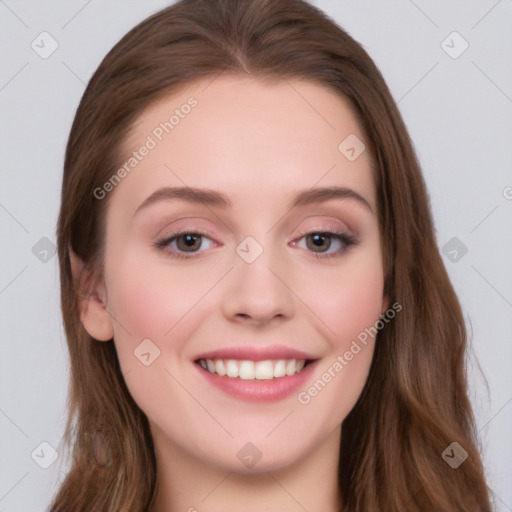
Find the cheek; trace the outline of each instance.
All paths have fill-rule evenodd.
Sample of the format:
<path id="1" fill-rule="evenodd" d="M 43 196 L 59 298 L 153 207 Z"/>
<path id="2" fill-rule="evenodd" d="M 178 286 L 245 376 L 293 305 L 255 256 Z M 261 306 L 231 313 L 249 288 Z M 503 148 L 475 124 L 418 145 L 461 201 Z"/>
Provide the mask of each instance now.
<path id="1" fill-rule="evenodd" d="M 375 326 L 381 315 L 383 302 L 383 275 L 379 265 L 361 265 L 361 267 L 343 275 L 339 282 L 330 282 L 321 289 L 328 294 L 317 297 L 312 308 L 325 325 L 323 329 L 325 338 L 329 340 L 329 353 L 319 364 L 312 382 L 298 393 L 297 399 L 304 415 L 304 419 L 314 417 L 318 419 L 318 425 L 322 425 L 329 431 L 341 424 L 357 402 L 366 383 L 374 351 L 375 341 Z M 327 295 L 330 300 L 324 300 Z"/>
<path id="2" fill-rule="evenodd" d="M 134 364 L 133 353 L 144 339 L 151 339 L 160 350 L 162 357 L 157 360 L 160 365 L 166 360 L 179 358 L 191 329 L 190 319 L 194 317 L 197 309 L 196 305 L 204 294 L 208 279 L 190 279 L 190 275 L 165 265 L 147 264 L 147 258 L 135 253 L 118 258 L 112 257 L 106 261 L 106 269 L 108 296 L 108 307 L 114 322 L 114 338 L 120 361 L 125 369 Z M 172 350 L 167 349 L 172 340 Z"/>
<path id="3" fill-rule="evenodd" d="M 320 276 L 313 288 L 310 282 L 309 303 L 312 309 L 325 325 L 325 336 L 334 343 L 336 349 L 341 350 L 367 328 L 375 324 L 382 312 L 383 304 L 383 274 L 381 261 L 370 253 L 368 256 L 363 255 L 349 264 L 338 272 L 325 273 L 325 277 Z"/>
<path id="4" fill-rule="evenodd" d="M 204 293 L 207 279 L 191 279 L 189 273 L 183 272 L 177 267 L 173 268 L 160 262 L 148 263 L 148 256 L 134 251 L 121 258 L 115 258 L 113 253 L 111 260 L 106 262 L 107 287 L 109 291 L 108 304 L 111 313 L 126 323 L 127 330 L 148 337 L 154 336 L 160 338 L 171 329 L 176 322 L 185 315 Z"/>
<path id="5" fill-rule="evenodd" d="M 114 320 L 114 341 L 120 365 L 131 395 L 142 410 L 151 417 L 161 416 L 162 421 L 168 421 L 166 407 L 176 407 L 186 416 L 191 408 L 190 417 L 199 412 L 193 409 L 193 404 L 177 383 L 183 380 L 182 373 L 188 368 L 184 364 L 187 342 L 193 335 L 203 313 L 201 298 L 210 286 L 207 279 L 191 279 L 189 274 L 161 263 L 147 264 L 148 258 L 134 251 L 131 255 L 127 253 L 117 258 L 113 251 L 105 263 L 108 293 L 108 308 Z M 172 428 L 181 428 L 181 421 L 172 423 Z M 212 284 L 218 277 L 214 274 L 211 278 Z"/>

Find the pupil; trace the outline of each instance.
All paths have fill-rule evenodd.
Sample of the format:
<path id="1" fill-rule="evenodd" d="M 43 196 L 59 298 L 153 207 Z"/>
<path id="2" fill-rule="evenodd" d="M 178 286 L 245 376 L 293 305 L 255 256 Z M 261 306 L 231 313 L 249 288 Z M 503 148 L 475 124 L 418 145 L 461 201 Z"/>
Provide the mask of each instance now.
<path id="1" fill-rule="evenodd" d="M 198 244 L 199 236 L 197 235 L 192 235 L 188 234 L 181 237 L 184 242 L 185 247 L 189 249 L 192 248 L 197 248 L 199 247 L 194 247 L 200 245 Z"/>
<path id="2" fill-rule="evenodd" d="M 325 244 L 327 238 L 325 234 L 313 234 L 312 237 L 313 243 L 315 247 L 320 248 Z M 326 248 L 328 248 L 328 243 Z"/>

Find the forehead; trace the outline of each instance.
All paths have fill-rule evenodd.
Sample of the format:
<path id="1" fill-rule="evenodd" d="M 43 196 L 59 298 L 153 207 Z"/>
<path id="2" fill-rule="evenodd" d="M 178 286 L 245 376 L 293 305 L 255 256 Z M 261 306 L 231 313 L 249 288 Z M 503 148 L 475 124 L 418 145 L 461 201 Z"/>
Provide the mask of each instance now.
<path id="1" fill-rule="evenodd" d="M 352 188 L 364 195 L 374 204 L 375 200 L 370 158 L 366 150 L 355 160 L 347 158 L 344 141 L 364 141 L 365 136 L 347 100 L 334 90 L 314 83 L 296 79 L 265 81 L 251 77 L 222 75 L 193 83 L 153 104 L 139 115 L 123 145 L 123 165 L 129 162 L 127 176 L 116 188 L 112 201 L 131 211 L 158 187 L 167 186 L 201 187 L 224 191 L 236 203 L 248 199 L 281 202 L 284 193 L 292 195 L 294 191 L 315 186 L 339 185 Z"/>

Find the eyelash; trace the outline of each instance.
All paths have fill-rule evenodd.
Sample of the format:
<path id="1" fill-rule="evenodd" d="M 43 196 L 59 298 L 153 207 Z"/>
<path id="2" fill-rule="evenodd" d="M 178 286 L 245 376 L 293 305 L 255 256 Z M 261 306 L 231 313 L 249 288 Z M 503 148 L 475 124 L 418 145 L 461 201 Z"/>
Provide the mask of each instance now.
<path id="1" fill-rule="evenodd" d="M 336 257 L 341 257 L 351 247 L 349 246 L 357 245 L 358 242 L 354 236 L 348 233 L 344 232 L 329 231 L 329 229 L 324 230 L 318 230 L 308 231 L 300 235 L 296 240 L 300 240 L 308 235 L 317 234 L 326 235 L 332 239 L 337 240 L 343 244 L 343 248 L 333 253 L 317 253 L 313 251 L 309 251 L 315 257 L 319 259 L 324 259 Z M 212 234 L 199 230 L 180 230 L 180 231 L 172 233 L 156 241 L 153 245 L 160 250 L 166 250 L 170 243 L 182 235 L 197 235 L 211 238 Z M 172 257 L 183 260 L 195 258 L 199 251 L 188 253 L 173 250 Z"/>

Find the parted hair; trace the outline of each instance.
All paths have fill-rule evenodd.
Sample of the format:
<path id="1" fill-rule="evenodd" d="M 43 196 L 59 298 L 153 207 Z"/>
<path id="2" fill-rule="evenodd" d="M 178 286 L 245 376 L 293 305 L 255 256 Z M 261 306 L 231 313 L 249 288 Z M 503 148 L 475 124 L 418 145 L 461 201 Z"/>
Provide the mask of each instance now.
<path id="1" fill-rule="evenodd" d="M 122 145 L 135 119 L 153 103 L 195 81 L 224 73 L 271 80 L 305 79 L 333 90 L 348 100 L 366 137 L 366 148 L 371 156 L 383 250 L 386 295 L 403 306 L 403 310 L 379 332 L 368 379 L 358 402 L 343 422 L 338 474 L 339 490 L 344 509 L 349 512 L 461 512 L 487 512 L 491 509 L 467 386 L 466 364 L 467 336 L 463 314 L 439 253 L 425 183 L 407 129 L 381 73 L 361 45 L 318 8 L 302 0 L 181 0 L 142 21 L 125 35 L 105 57 L 90 80 L 78 106 L 66 148 L 57 236 L 61 286 L 61 304 L 70 360 L 70 379 L 66 429 L 62 443 L 71 453 L 70 464 L 49 508 L 50 512 L 142 512 L 149 508 L 156 489 L 156 461 L 148 420 L 132 398 L 124 381 L 113 342 L 97 343 L 85 330 L 80 319 L 80 299 L 87 291 L 72 274 L 70 249 L 78 256 L 93 275 L 101 276 L 105 238 L 105 217 L 109 196 L 100 201 L 92 193 L 112 176 L 122 162 Z M 467 459 L 455 470 L 440 455 L 454 441 L 468 453 Z"/>

